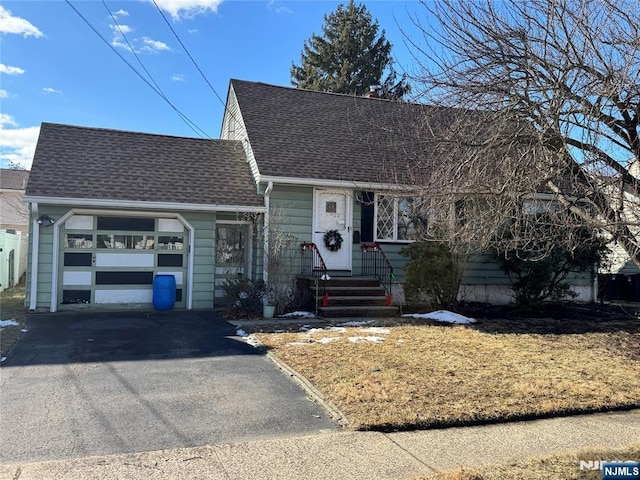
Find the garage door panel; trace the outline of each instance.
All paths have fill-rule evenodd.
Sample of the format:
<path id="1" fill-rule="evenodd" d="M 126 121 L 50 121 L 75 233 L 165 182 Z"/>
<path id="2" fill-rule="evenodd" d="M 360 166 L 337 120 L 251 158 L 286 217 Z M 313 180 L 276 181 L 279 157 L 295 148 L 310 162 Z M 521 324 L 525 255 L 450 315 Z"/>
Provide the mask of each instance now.
<path id="1" fill-rule="evenodd" d="M 152 303 L 153 299 L 153 289 L 95 289 L 95 303 L 98 304 L 121 303 Z"/>
<path id="2" fill-rule="evenodd" d="M 96 267 L 154 267 L 154 261 L 155 255 L 152 253 L 137 254 L 133 253 L 96 253 Z"/>
<path id="3" fill-rule="evenodd" d="M 63 274 L 63 286 L 73 285 L 77 285 L 88 286 L 92 284 L 92 272 L 88 271 L 65 271 Z"/>

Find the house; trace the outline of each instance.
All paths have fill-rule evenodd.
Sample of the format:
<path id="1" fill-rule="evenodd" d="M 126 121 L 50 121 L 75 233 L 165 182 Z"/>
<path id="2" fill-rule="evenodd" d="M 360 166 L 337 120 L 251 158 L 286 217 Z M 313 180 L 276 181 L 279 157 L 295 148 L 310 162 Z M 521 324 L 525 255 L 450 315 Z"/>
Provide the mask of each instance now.
<path id="1" fill-rule="evenodd" d="M 13 169 L 0 169 L 0 203 L 1 207 L 0 216 L 0 291 L 17 284 L 26 271 L 27 251 L 27 243 L 29 219 L 28 206 L 23 199 L 30 171 Z"/>
<path id="2" fill-rule="evenodd" d="M 415 220 L 409 213 L 412 203 L 412 184 L 419 174 L 408 160 L 415 150 L 424 147 L 404 120 L 428 107 L 377 99 L 288 88 L 247 81 L 230 80 L 220 140 L 194 139 L 43 123 L 26 195 L 31 207 L 32 236 L 28 303 L 31 310 L 104 307 L 138 308 L 151 306 L 153 277 L 162 272 L 176 275 L 178 308 L 210 308 L 219 300 L 221 283 L 238 275 L 275 282 L 274 266 L 295 255 L 286 268 L 315 277 L 320 270 L 335 279 L 368 274 L 372 255 L 381 279 L 391 282 L 384 303 L 398 299 L 403 278 L 401 248 L 416 238 Z M 462 291 L 465 299 L 506 303 L 510 299 L 507 279 L 494 264 L 480 257 L 468 266 Z M 575 286 L 584 299 L 595 299 L 590 277 Z M 288 255 L 269 256 L 276 244 L 286 243 Z"/>

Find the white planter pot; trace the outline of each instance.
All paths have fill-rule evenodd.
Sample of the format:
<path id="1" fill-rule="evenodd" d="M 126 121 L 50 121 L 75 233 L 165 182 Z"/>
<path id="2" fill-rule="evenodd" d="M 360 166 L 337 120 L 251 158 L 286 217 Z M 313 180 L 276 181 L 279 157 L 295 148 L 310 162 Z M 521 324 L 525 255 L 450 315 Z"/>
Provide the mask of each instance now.
<path id="1" fill-rule="evenodd" d="M 266 318 L 273 318 L 275 311 L 275 306 L 271 305 L 263 305 L 263 317 Z"/>

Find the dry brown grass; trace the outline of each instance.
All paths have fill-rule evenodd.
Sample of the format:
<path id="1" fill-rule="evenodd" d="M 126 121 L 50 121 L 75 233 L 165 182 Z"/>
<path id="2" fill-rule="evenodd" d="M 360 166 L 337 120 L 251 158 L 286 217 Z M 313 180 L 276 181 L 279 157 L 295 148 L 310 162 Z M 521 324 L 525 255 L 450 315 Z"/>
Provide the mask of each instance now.
<path id="1" fill-rule="evenodd" d="M 278 357 L 311 382 L 325 398 L 342 410 L 351 428 L 388 430 L 448 426 L 640 406 L 640 359 L 636 349 L 640 342 L 640 329 L 633 327 L 623 331 L 572 334 L 494 333 L 480 324 L 473 326 L 407 325 L 389 327 L 388 334 L 368 331 L 364 328 L 348 328 L 343 332 L 324 330 L 307 333 L 257 333 L 258 338 Z M 347 337 L 374 336 L 385 337 L 382 343 L 363 342 L 353 344 Z M 323 344 L 323 339 L 332 337 L 337 339 Z"/>
<path id="2" fill-rule="evenodd" d="M 640 458 L 640 443 L 628 447 L 613 449 L 584 450 L 575 454 L 558 455 L 544 458 L 537 458 L 501 465 L 496 465 L 470 469 L 462 468 L 440 473 L 427 477 L 421 477 L 421 480 L 519 480 L 523 479 L 536 480 L 562 479 L 567 480 L 598 480 L 602 478 L 600 471 L 579 470 L 579 460 L 619 461 L 631 460 L 637 462 Z"/>
<path id="3" fill-rule="evenodd" d="M 8 326 L 0 329 L 0 356 L 5 356 L 6 354 L 15 343 L 21 334 L 21 330 L 25 328 L 26 308 L 24 305 L 25 291 L 24 281 L 18 285 L 0 292 L 0 320 L 8 320 L 13 319 L 20 325 L 16 326 Z"/>

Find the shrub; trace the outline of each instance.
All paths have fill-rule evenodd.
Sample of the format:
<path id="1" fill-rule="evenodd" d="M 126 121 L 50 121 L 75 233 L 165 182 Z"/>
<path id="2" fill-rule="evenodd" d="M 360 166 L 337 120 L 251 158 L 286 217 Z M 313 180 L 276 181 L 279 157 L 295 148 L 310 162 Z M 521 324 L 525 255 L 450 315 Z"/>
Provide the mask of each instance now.
<path id="1" fill-rule="evenodd" d="M 225 293 L 226 305 L 229 313 L 262 313 L 262 299 L 266 292 L 264 281 L 253 282 L 243 275 L 239 274 L 236 278 L 228 279 L 220 286 Z"/>
<path id="2" fill-rule="evenodd" d="M 517 304 L 524 307 L 535 307 L 546 301 L 556 302 L 568 298 L 575 298 L 577 295 L 566 280 L 571 274 L 578 274 L 592 271 L 595 266 L 600 264 L 606 253 L 607 249 L 602 239 L 591 237 L 585 229 L 577 233 L 582 236 L 583 242 L 571 250 L 565 246 L 560 244 L 550 245 L 541 243 L 540 248 L 529 248 L 525 250 L 513 249 L 496 255 L 500 268 L 510 277 L 514 300 Z"/>
<path id="3" fill-rule="evenodd" d="M 408 304 L 424 304 L 433 308 L 451 308 L 455 306 L 457 294 L 464 270 L 464 258 L 453 252 L 446 243 L 442 242 L 422 240 L 413 243 L 402 249 L 400 253 L 409 259 L 404 268 L 406 276 L 404 290 Z"/>

